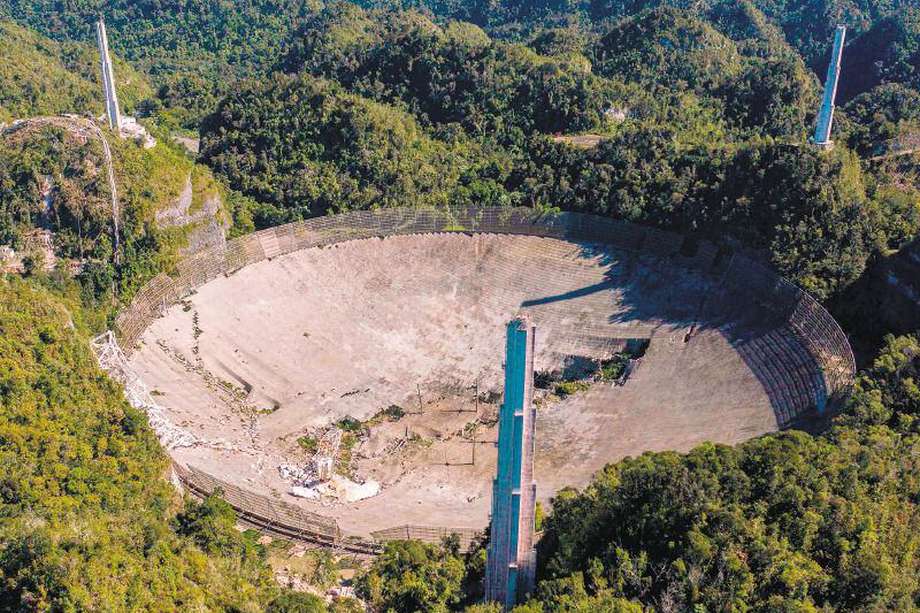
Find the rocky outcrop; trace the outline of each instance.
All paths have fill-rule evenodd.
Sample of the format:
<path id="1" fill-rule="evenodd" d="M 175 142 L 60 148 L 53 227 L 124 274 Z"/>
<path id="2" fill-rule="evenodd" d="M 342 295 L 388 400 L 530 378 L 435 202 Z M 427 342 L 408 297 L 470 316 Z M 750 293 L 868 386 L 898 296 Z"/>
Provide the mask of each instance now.
<path id="1" fill-rule="evenodd" d="M 44 229 L 34 229 L 23 234 L 20 240 L 21 244 L 19 249 L 15 249 L 9 246 L 0 246 L 0 272 L 17 273 L 31 272 L 41 270 L 46 272 L 54 269 L 58 262 L 55 250 L 53 233 Z M 73 263 L 74 267 L 79 268 L 79 263 Z"/>
<path id="2" fill-rule="evenodd" d="M 157 225 L 160 229 L 183 228 L 187 230 L 187 244 L 181 251 L 181 256 L 189 255 L 208 248 L 221 245 L 226 242 L 227 223 L 221 219 L 222 200 L 219 191 L 200 195 L 201 203 L 198 207 L 194 206 L 196 198 L 191 175 L 189 175 L 181 193 L 172 206 L 157 212 L 155 217 Z"/>
<path id="3" fill-rule="evenodd" d="M 886 322 L 896 332 L 907 333 L 920 329 L 920 237 L 884 262 L 880 268 L 876 281 L 878 285 L 883 285 L 882 300 L 882 315 Z"/>

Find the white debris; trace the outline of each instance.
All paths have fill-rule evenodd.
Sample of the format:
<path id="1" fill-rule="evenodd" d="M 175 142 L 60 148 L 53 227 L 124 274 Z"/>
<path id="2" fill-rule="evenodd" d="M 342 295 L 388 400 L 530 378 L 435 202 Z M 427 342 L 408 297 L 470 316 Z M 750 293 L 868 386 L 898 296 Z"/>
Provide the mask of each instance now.
<path id="1" fill-rule="evenodd" d="M 283 464 L 278 466 L 280 477 L 293 484 L 288 491 L 289 495 L 312 500 L 317 500 L 325 498 L 343 501 L 351 503 L 366 499 L 378 495 L 381 488 L 379 482 L 372 480 L 368 480 L 362 483 L 358 483 L 340 475 L 332 475 L 329 480 L 318 480 L 311 467 L 301 467 L 293 465 Z"/>
<path id="2" fill-rule="evenodd" d="M 304 486 L 316 480 L 314 473 L 311 467 L 306 467 L 287 464 L 282 464 L 278 466 L 278 471 L 281 478 L 298 486 Z"/>
<path id="3" fill-rule="evenodd" d="M 340 476 L 335 476 L 332 481 L 340 498 L 344 498 L 348 502 L 355 502 L 376 496 L 380 491 L 380 484 L 376 481 L 372 480 L 368 480 L 360 484 Z"/>
<path id="4" fill-rule="evenodd" d="M 320 492 L 316 488 L 308 487 L 294 486 L 289 489 L 290 495 L 311 500 L 319 500 L 321 496 Z"/>
<path id="5" fill-rule="evenodd" d="M 147 149 L 154 147 L 157 141 L 150 134 L 144 126 L 137 122 L 135 117 L 121 115 L 122 123 L 120 134 L 123 138 L 130 138 L 134 140 L 144 148 Z"/>
<path id="6" fill-rule="evenodd" d="M 168 450 L 201 445 L 224 449 L 231 448 L 226 441 L 204 441 L 195 435 L 174 424 L 167 416 L 165 412 L 153 399 L 145 384 L 135 372 L 131 369 L 112 332 L 108 331 L 92 340 L 91 345 L 100 366 L 111 378 L 123 385 L 126 397 L 132 406 L 146 413 L 150 425 L 158 437 L 162 445 Z"/>
<path id="7" fill-rule="evenodd" d="M 354 587 L 350 586 L 340 585 L 330 589 L 327 594 L 333 597 L 344 598 L 358 598 Z"/>

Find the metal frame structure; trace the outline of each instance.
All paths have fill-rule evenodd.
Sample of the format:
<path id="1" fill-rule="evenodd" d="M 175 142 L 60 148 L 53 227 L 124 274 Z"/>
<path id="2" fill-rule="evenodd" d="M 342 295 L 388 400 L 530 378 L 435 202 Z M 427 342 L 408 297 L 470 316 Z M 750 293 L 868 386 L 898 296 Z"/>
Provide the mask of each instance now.
<path id="1" fill-rule="evenodd" d="M 124 387 L 126 399 L 135 408 L 145 413 L 151 426 L 165 449 L 169 450 L 197 445 L 201 442 L 199 438 L 171 422 L 163 410 L 153 399 L 147 387 L 137 374 L 132 370 L 114 335 L 110 330 L 91 340 L 91 347 L 101 368 L 114 380 Z"/>

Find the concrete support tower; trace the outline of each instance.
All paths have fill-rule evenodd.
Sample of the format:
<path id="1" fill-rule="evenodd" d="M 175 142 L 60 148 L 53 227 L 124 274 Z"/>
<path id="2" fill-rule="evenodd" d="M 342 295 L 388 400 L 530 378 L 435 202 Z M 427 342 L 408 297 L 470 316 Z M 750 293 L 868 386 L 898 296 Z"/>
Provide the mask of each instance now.
<path id="1" fill-rule="evenodd" d="M 819 114 L 816 129 L 813 139 L 816 145 L 827 148 L 831 147 L 833 143 L 830 139 L 833 119 L 835 99 L 837 90 L 841 66 L 841 62 L 846 31 L 846 26 L 838 26 L 836 30 L 832 52 L 826 80 L 822 105 Z"/>
<path id="2" fill-rule="evenodd" d="M 97 43 L 99 48 L 101 69 L 105 100 L 106 113 L 111 129 L 120 133 L 122 126 L 122 121 L 115 87 L 114 74 L 108 46 L 106 27 L 101 17 L 96 25 Z"/>
<path id="3" fill-rule="evenodd" d="M 486 575 L 486 600 L 500 603 L 507 610 L 533 589 L 536 563 L 536 553 L 533 542 L 536 485 L 533 479 L 535 432 L 535 410 L 533 404 L 534 345 L 535 328 L 527 319 L 519 318 L 507 323 L 507 334 L 504 399 L 500 410 L 499 421 L 497 474 L 493 482 L 491 526 Z"/>

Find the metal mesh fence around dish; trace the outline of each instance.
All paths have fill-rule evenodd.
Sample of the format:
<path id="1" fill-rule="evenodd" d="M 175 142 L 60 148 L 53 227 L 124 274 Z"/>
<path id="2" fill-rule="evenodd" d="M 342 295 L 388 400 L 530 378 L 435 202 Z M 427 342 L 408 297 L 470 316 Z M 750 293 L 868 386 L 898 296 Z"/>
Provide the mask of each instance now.
<path id="1" fill-rule="evenodd" d="M 855 376 L 856 368 L 852 350 L 845 334 L 830 314 L 813 298 L 806 292 L 774 273 L 764 266 L 744 256 L 734 256 L 725 277 L 727 283 L 755 297 L 765 306 L 783 315 L 790 328 L 806 346 L 818 366 L 827 388 L 816 396 L 817 406 L 823 406 L 824 400 L 835 402 L 843 398 L 848 392 Z"/>
<path id="2" fill-rule="evenodd" d="M 706 270 L 713 265 L 718 250 L 709 243 L 701 243 L 692 255 L 680 255 L 687 238 L 679 234 L 611 219 L 573 212 L 547 212 L 524 208 L 479 207 L 434 209 L 386 209 L 354 212 L 297 222 L 264 230 L 229 241 L 225 246 L 215 247 L 180 262 L 173 275 L 160 274 L 148 283 L 116 320 L 116 330 L 126 352 L 130 351 L 145 329 L 165 308 L 221 274 L 230 274 L 243 267 L 304 248 L 330 246 L 344 241 L 405 234 L 447 232 L 520 234 L 606 244 L 621 249 L 674 260 L 676 265 Z M 845 394 L 855 374 L 855 364 L 846 337 L 829 314 L 807 294 L 763 266 L 741 255 L 734 255 L 724 275 L 726 283 L 749 294 L 766 306 L 788 318 L 791 327 L 809 347 L 825 376 L 828 398 L 838 398 Z"/>
<path id="3" fill-rule="evenodd" d="M 789 319 L 790 326 L 807 345 L 820 364 L 828 386 L 830 401 L 835 402 L 841 400 L 850 390 L 855 374 L 856 368 L 854 355 L 845 334 L 834 319 L 821 305 L 805 292 L 801 292 L 800 298 Z"/>
<path id="4" fill-rule="evenodd" d="M 349 240 L 405 234 L 441 232 L 481 232 L 522 234 L 604 242 L 625 248 L 638 248 L 645 229 L 622 222 L 574 213 L 545 214 L 531 209 L 486 208 L 452 211 L 448 209 L 389 209 L 374 211 L 358 211 L 337 216 L 322 217 L 268 229 L 229 241 L 226 245 L 209 249 L 179 262 L 173 275 L 160 274 L 145 285 L 116 320 L 116 329 L 125 351 L 129 352 L 143 331 L 166 307 L 221 274 L 227 274 L 270 257 L 274 257 L 304 248 L 330 245 Z M 682 239 L 673 234 L 671 251 L 676 251 Z"/>
<path id="5" fill-rule="evenodd" d="M 260 527 L 268 528 L 294 538 L 333 545 L 339 542 L 342 536 L 336 521 L 331 518 L 309 512 L 295 505 L 279 500 L 273 500 L 217 478 L 204 471 L 192 466 L 183 466 L 175 464 L 174 469 L 182 484 L 199 496 L 206 496 L 218 491 L 224 500 L 240 513 L 241 519 Z"/>
<path id="6" fill-rule="evenodd" d="M 581 213 L 548 213 L 523 208 L 389 209 L 356 212 L 318 218 L 271 228 L 229 241 L 226 246 L 212 248 L 180 262 L 174 276 L 158 275 L 139 292 L 130 306 L 118 317 L 116 326 L 123 345 L 128 351 L 153 319 L 159 316 L 165 307 L 221 274 L 227 274 L 265 259 L 309 247 L 326 246 L 348 240 L 404 234 L 439 232 L 479 232 L 524 234 L 580 241 L 596 241 L 623 249 L 646 252 L 661 257 L 676 257 L 685 238 L 675 233 Z M 750 293 L 772 309 L 790 313 L 790 324 L 814 352 L 820 364 L 828 373 L 829 396 L 836 397 L 846 390 L 855 373 L 855 364 L 846 337 L 829 314 L 807 294 L 749 258 L 734 256 L 725 277 L 727 282 Z M 705 242 L 694 256 L 681 258 L 684 265 L 705 268 L 712 265 L 716 252 L 714 246 Z"/>
<path id="7" fill-rule="evenodd" d="M 174 464 L 173 469 L 181 484 L 198 496 L 203 497 L 216 492 L 237 511 L 242 522 L 285 538 L 326 545 L 368 553 L 376 553 L 385 542 L 400 540 L 416 540 L 439 545 L 445 538 L 455 535 L 459 538 L 460 551 L 468 551 L 476 540 L 482 536 L 482 530 L 459 528 L 404 525 L 378 531 L 372 533 L 373 540 L 352 536 L 344 536 L 334 519 L 306 511 L 294 505 L 257 494 L 219 479 L 195 467 Z"/>
<path id="8" fill-rule="evenodd" d="M 356 212 L 292 223 L 243 236 L 180 261 L 172 275 L 158 274 L 139 291 L 130 305 L 116 319 L 116 329 L 123 348 L 129 352 L 146 328 L 168 307 L 210 281 L 266 259 L 312 247 L 326 247 L 350 240 L 405 234 L 450 232 L 519 234 L 609 245 L 615 248 L 673 260 L 675 265 L 708 271 L 716 264 L 718 251 L 714 245 L 702 241 L 694 250 L 684 250 L 686 238 L 678 234 L 580 213 L 548 213 L 522 208 L 470 208 L 462 209 L 392 209 Z M 803 291 L 752 260 L 738 255 L 717 268 L 726 284 L 749 294 L 787 319 L 789 328 L 808 350 L 817 365 L 818 375 L 826 389 L 817 389 L 808 381 L 782 388 L 786 395 L 808 393 L 817 404 L 823 397 L 837 399 L 846 394 L 855 374 L 855 362 L 846 336 L 823 307 Z M 348 543 L 352 549 L 370 550 L 377 545 L 360 539 L 343 538 L 335 520 L 311 513 L 291 504 L 263 497 L 218 479 L 198 469 L 177 467 L 181 481 L 198 494 L 205 495 L 219 488 L 246 522 L 287 537 L 332 544 Z M 373 533 L 376 541 L 410 538 L 435 542 L 455 532 L 467 546 L 478 531 L 405 525 Z"/>
<path id="9" fill-rule="evenodd" d="M 445 539 L 455 535 L 459 540 L 460 551 L 465 552 L 469 551 L 472 547 L 484 534 L 483 530 L 467 528 L 454 528 L 411 525 L 407 524 L 377 531 L 371 533 L 372 537 L 377 541 L 381 543 L 404 540 L 416 540 L 433 544 L 441 544 Z"/>

